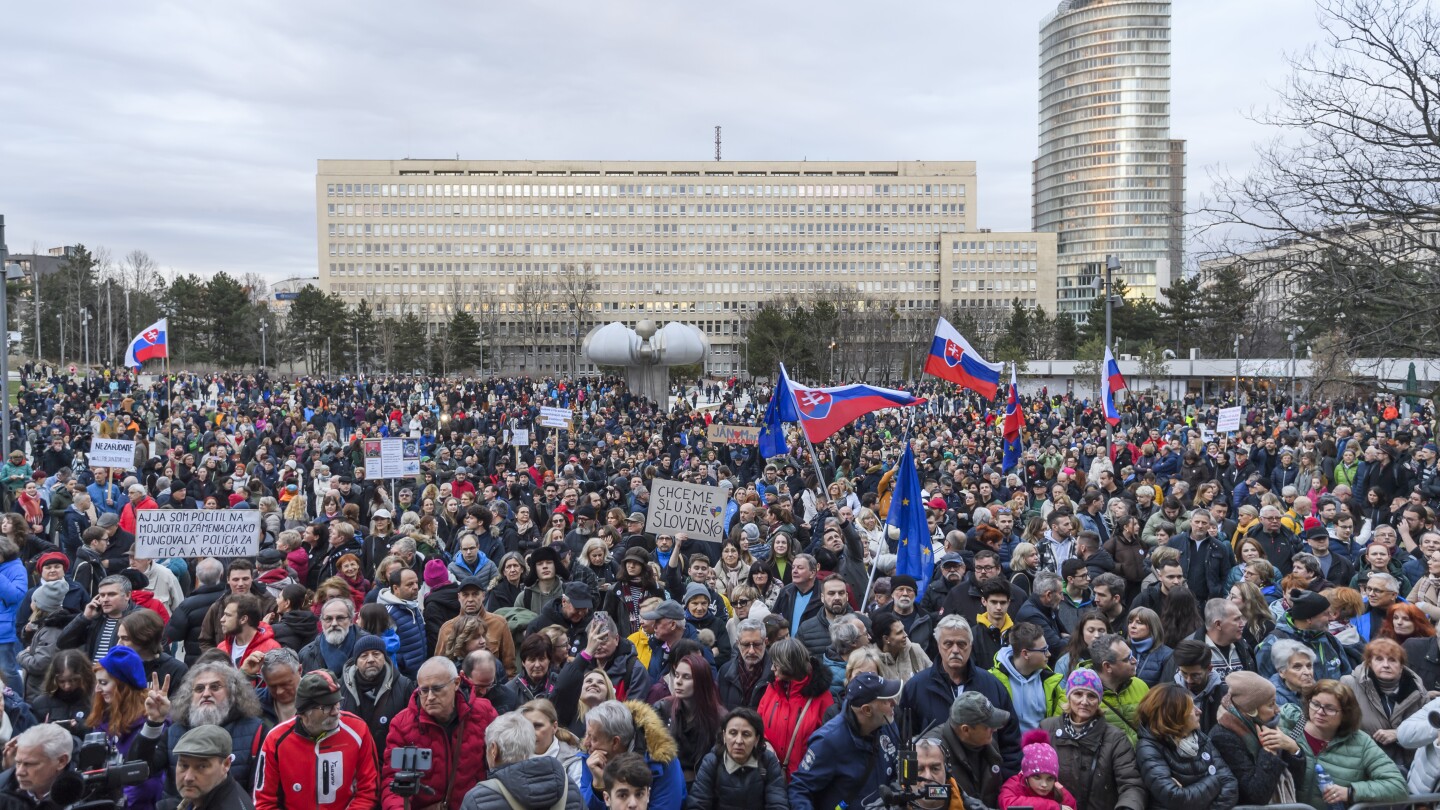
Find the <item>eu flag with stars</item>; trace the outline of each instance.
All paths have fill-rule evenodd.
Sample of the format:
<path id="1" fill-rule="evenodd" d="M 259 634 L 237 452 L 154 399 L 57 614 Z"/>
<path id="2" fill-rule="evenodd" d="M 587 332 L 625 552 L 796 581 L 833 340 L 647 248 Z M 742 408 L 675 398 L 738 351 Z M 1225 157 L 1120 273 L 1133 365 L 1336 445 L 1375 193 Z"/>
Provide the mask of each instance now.
<path id="1" fill-rule="evenodd" d="M 886 523 L 898 529 L 898 539 L 896 573 L 914 577 L 917 583 L 917 599 L 924 594 L 932 575 L 934 564 L 930 535 L 913 451 L 907 436 L 904 451 L 897 468 L 895 478 L 896 485 L 891 501 Z"/>
<path id="2" fill-rule="evenodd" d="M 796 421 L 798 417 L 793 415 L 794 409 L 793 396 L 789 388 L 787 377 L 782 366 L 780 375 L 764 414 L 761 430 L 757 440 L 757 449 L 762 459 L 789 454 L 783 428 L 783 421 Z M 792 414 L 788 420 L 786 414 Z"/>

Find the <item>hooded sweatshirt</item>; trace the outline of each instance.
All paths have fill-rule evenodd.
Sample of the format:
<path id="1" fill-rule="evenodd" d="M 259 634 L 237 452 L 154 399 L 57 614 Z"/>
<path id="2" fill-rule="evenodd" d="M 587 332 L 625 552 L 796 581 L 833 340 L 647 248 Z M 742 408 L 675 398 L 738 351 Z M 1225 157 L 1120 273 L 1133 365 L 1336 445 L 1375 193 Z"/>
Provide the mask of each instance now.
<path id="1" fill-rule="evenodd" d="M 1013 663 L 1014 649 L 1008 646 L 1001 649 L 996 655 L 994 673 L 1009 688 L 1017 719 L 1023 732 L 1037 728 L 1047 715 L 1046 678 L 1054 673 L 1047 668 L 1042 668 L 1026 676 L 1021 675 Z"/>

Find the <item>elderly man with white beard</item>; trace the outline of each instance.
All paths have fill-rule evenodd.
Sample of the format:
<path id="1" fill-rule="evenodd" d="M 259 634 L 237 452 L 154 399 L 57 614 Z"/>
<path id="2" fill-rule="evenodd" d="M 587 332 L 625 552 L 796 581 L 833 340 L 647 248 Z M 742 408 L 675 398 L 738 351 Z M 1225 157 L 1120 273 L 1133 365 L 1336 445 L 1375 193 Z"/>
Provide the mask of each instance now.
<path id="1" fill-rule="evenodd" d="M 327 601 L 322 607 L 320 615 L 321 633 L 298 652 L 305 673 L 322 669 L 330 671 L 337 679 L 341 676 L 347 663 L 353 656 L 357 640 L 364 634 L 354 623 L 355 613 L 354 603 L 350 599 L 334 598 Z"/>
<path id="2" fill-rule="evenodd" d="M 247 791 L 253 787 L 255 760 L 270 725 L 262 717 L 260 702 L 247 676 L 226 662 L 206 662 L 191 668 L 172 701 L 168 696 L 170 683 L 152 680 L 145 698 L 145 723 L 126 756 L 129 761 L 146 761 L 152 773 L 167 769 L 173 774 L 179 761 L 174 749 L 180 738 L 192 728 L 204 725 L 219 725 L 233 738 L 231 776 Z M 167 795 L 176 796 L 173 780 L 167 780 Z M 168 728 L 163 724 L 167 718 L 171 721 Z"/>

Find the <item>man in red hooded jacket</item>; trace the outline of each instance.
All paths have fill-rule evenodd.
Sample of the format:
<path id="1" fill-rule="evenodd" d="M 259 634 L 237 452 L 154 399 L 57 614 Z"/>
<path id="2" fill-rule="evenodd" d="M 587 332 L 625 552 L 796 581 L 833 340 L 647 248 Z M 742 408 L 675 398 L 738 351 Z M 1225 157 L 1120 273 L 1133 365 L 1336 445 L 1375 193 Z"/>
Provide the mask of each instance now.
<path id="1" fill-rule="evenodd" d="M 392 718 L 382 762 L 382 782 L 388 785 L 394 774 L 390 752 L 398 748 L 413 746 L 432 750 L 433 768 L 423 773 L 421 793 L 411 803 L 416 810 L 439 806 L 448 800 L 448 808 L 459 808 L 467 792 L 487 776 L 485 731 L 498 715 L 490 702 L 482 697 L 468 695 L 459 689 L 459 674 L 454 662 L 438 656 L 429 659 L 418 669 L 416 690 L 408 706 Z M 387 793 L 382 798 L 384 810 L 406 810 L 403 797 Z"/>

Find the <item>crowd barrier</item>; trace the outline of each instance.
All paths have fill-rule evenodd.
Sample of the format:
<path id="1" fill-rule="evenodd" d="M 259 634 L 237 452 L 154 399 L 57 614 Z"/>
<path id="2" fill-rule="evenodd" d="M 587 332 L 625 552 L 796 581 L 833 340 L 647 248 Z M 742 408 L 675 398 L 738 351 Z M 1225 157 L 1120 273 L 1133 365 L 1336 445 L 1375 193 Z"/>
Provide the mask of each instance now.
<path id="1" fill-rule="evenodd" d="M 1440 793 L 1413 794 L 1404 802 L 1370 802 L 1351 805 L 1347 810 L 1404 810 L 1408 808 L 1440 807 Z M 1288 804 L 1249 805 L 1238 805 L 1232 810 L 1314 810 L 1310 805 L 1301 803 L 1290 803 Z"/>

